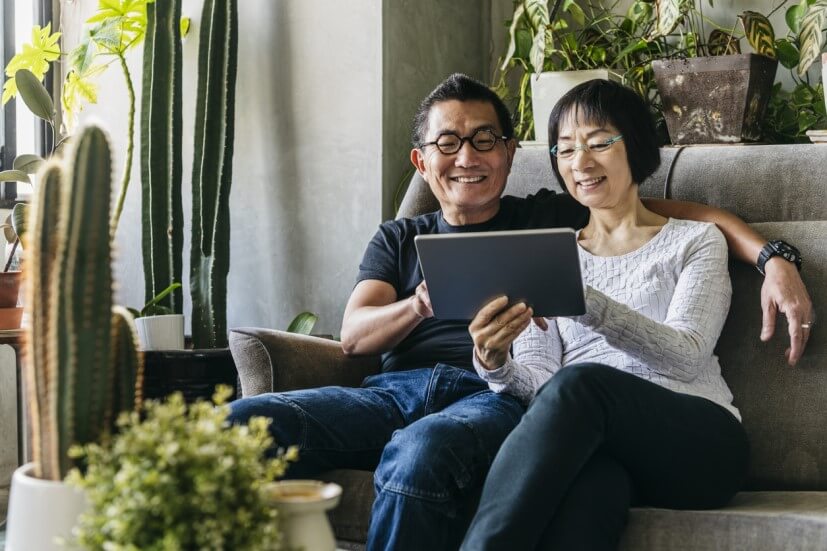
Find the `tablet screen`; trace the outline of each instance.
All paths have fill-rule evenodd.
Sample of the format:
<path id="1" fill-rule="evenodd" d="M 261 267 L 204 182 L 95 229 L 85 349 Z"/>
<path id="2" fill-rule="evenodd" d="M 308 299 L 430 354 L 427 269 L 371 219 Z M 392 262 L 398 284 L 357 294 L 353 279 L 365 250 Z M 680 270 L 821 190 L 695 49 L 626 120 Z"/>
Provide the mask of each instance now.
<path id="1" fill-rule="evenodd" d="M 546 317 L 580 315 L 585 312 L 585 307 L 577 244 L 574 230 L 567 228 L 553 229 L 419 235 L 414 238 L 423 275 L 427 285 L 435 317 L 439 319 L 472 319 L 482 306 L 497 296 L 507 295 L 511 304 L 522 300 L 533 308 L 535 315 Z"/>

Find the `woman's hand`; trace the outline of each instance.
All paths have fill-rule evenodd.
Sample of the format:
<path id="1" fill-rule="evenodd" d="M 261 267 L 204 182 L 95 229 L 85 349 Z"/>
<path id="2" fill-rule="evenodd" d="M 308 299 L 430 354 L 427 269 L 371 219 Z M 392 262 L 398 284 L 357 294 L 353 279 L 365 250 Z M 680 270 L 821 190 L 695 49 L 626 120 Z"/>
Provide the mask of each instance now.
<path id="1" fill-rule="evenodd" d="M 521 302 L 508 307 L 508 298 L 503 296 L 492 300 L 481 309 L 469 325 L 469 331 L 474 342 L 474 354 L 486 370 L 493 370 L 499 368 L 506 362 L 510 346 L 515 339 L 531 322 L 533 310 Z"/>

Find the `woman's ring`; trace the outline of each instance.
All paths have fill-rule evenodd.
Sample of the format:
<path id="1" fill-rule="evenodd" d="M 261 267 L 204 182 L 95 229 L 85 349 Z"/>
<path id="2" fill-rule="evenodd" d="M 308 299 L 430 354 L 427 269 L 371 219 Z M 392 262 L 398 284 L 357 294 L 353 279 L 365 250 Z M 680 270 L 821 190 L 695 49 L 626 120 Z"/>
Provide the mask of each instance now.
<path id="1" fill-rule="evenodd" d="M 801 326 L 802 329 L 811 329 L 813 322 L 805 322 L 807 323 L 802 323 Z"/>

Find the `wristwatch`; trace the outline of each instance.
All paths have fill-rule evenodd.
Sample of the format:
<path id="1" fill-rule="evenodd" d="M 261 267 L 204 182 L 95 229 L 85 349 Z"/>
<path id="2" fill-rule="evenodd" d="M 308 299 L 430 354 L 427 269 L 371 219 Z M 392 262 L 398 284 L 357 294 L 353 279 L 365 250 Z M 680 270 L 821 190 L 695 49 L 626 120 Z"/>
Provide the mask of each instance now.
<path id="1" fill-rule="evenodd" d="M 763 275 L 765 275 L 765 265 L 768 260 L 775 256 L 780 256 L 786 260 L 795 264 L 798 270 L 801 271 L 802 258 L 798 249 L 788 243 L 781 240 L 771 240 L 762 248 L 758 257 L 756 268 Z"/>

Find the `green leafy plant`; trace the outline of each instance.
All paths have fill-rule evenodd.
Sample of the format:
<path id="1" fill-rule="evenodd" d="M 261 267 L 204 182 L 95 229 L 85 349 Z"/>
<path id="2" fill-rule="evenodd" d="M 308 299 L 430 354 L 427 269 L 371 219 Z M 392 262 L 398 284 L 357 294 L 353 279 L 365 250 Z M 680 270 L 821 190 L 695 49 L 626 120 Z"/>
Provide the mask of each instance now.
<path id="1" fill-rule="evenodd" d="M 96 103 L 98 90 L 94 79 L 112 62 L 118 62 L 124 76 L 129 103 L 126 157 L 114 211 L 111 216 L 110 225 L 112 234 L 116 231 L 130 180 L 134 141 L 135 95 L 131 75 L 126 62 L 126 53 L 142 43 L 146 30 L 146 5 L 155 0 L 99 0 L 98 10 L 87 22 L 83 40 L 72 52 L 64 55 L 59 46 L 61 32 L 51 32 L 51 22 L 42 28 L 36 25 L 32 32 L 32 42 L 23 45 L 23 49 L 10 60 L 5 70 L 8 78 L 4 84 L 2 100 L 4 104 L 20 92 L 27 106 L 35 115 L 48 123 L 52 132 L 52 143 L 61 143 L 69 133 L 76 114 L 82 107 L 83 101 Z M 54 104 L 42 82 L 52 63 L 67 54 L 70 66 L 65 79 L 61 98 L 64 115 L 64 133 L 57 128 Z M 14 167 L 19 173 L 3 173 L 7 179 L 31 183 L 28 174 L 36 172 L 36 166 L 29 172 L 19 167 L 16 159 Z"/>
<path id="2" fill-rule="evenodd" d="M 827 124 L 827 113 L 825 112 L 824 91 L 822 84 L 818 84 L 813 86 L 806 82 L 800 82 L 791 90 L 784 90 L 781 83 L 777 81 L 774 85 L 761 130 L 768 142 L 775 143 L 808 143 L 809 139 L 805 132 L 815 128 L 824 128 Z"/>
<path id="3" fill-rule="evenodd" d="M 181 283 L 176 282 L 171 284 L 149 300 L 140 310 L 129 308 L 130 313 L 136 318 L 141 317 L 164 315 L 169 315 L 174 313 L 170 308 L 161 304 L 161 303 L 169 294 L 182 287 Z"/>
<path id="4" fill-rule="evenodd" d="M 657 112 L 657 93 L 649 61 L 662 57 L 668 43 L 644 40 L 654 25 L 652 4 L 640 0 L 634 2 L 624 15 L 614 14 L 619 2 L 608 5 L 595 1 L 577 3 L 573 0 L 517 0 L 511 20 L 507 22 L 508 32 L 508 49 L 500 60 L 495 88 L 499 95 L 514 106 L 517 138 L 530 140 L 534 135 L 531 101 L 530 74 L 547 71 L 583 70 L 605 68 L 613 70 L 621 75 L 625 83 L 631 86 L 653 106 L 653 112 Z M 512 84 L 518 82 L 512 92 Z"/>
<path id="5" fill-rule="evenodd" d="M 73 450 L 73 455 L 84 463 L 85 473 L 74 469 L 66 480 L 87 492 L 89 510 L 82 515 L 76 533 L 79 544 L 88 550 L 122 549 L 161 550 L 267 550 L 282 549 L 277 510 L 265 501 L 262 491 L 265 485 L 283 475 L 289 462 L 297 459 L 297 448 L 291 448 L 269 460 L 262 458 L 273 443 L 268 431 L 269 420 L 261 417 L 252 418 L 247 426 L 228 426 L 226 420 L 229 408 L 225 403 L 233 391 L 228 387 L 218 387 L 213 399 L 216 405 L 201 401 L 187 407 L 180 393 L 173 394 L 163 403 L 147 401 L 143 417 L 137 413 L 124 414 L 118 421 L 119 432 L 108 445 L 90 444 Z"/>

